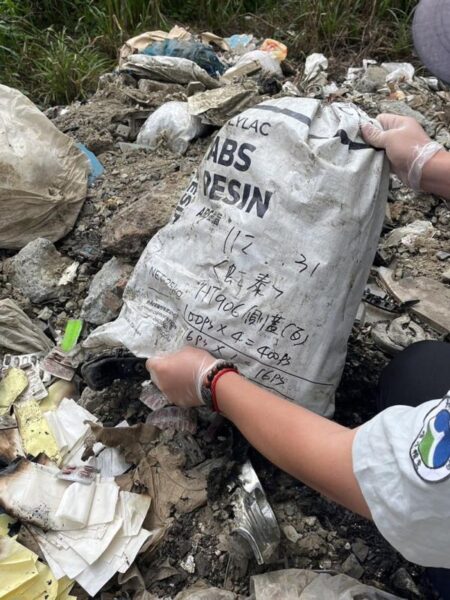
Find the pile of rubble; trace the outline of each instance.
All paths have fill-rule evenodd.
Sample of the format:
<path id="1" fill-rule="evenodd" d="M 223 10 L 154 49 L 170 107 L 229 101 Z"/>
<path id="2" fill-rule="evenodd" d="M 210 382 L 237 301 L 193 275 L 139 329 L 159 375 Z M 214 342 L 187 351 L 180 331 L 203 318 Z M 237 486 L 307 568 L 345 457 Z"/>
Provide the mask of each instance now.
<path id="1" fill-rule="evenodd" d="M 94 327 L 113 320 L 121 309 L 123 292 L 135 263 L 151 237 L 167 223 L 213 135 L 227 120 L 270 97 L 299 96 L 354 103 L 374 117 L 382 111 L 416 117 L 430 136 L 450 150 L 450 91 L 434 78 L 418 77 L 409 63 L 377 63 L 369 60 L 349 71 L 343 81 L 332 81 L 325 56 L 313 53 L 302 65 L 287 61 L 287 47 L 274 40 L 257 40 L 251 35 L 237 35 L 224 39 L 207 32 L 197 37 L 178 26 L 169 32 L 148 32 L 128 41 L 121 50 L 118 69 L 101 77 L 97 93 L 85 103 L 49 109 L 46 114 L 60 131 L 76 141 L 81 149 L 67 145 L 72 169 L 77 169 L 77 186 L 68 189 L 55 169 L 52 185 L 38 193 L 62 204 L 73 194 L 69 220 L 67 206 L 27 224 L 19 246 L 9 227 L 0 227 L 0 462 L 0 569 L 3 598 L 85 598 L 151 600 L 174 597 L 178 600 L 255 598 L 340 598 L 363 594 L 366 598 L 422 597 L 428 593 L 421 579 L 421 569 L 407 563 L 384 542 L 371 525 L 324 500 L 263 461 L 228 424 L 202 410 L 182 414 L 147 387 L 143 361 L 118 352 L 107 356 L 90 356 L 80 343 Z M 371 407 L 361 404 L 372 392 L 379 368 L 392 354 L 421 339 L 447 339 L 450 331 L 450 206 L 438 197 L 410 191 L 392 175 L 384 227 L 373 269 L 357 316 L 340 394 L 357 401 L 337 414 L 351 426 L 371 417 Z"/>

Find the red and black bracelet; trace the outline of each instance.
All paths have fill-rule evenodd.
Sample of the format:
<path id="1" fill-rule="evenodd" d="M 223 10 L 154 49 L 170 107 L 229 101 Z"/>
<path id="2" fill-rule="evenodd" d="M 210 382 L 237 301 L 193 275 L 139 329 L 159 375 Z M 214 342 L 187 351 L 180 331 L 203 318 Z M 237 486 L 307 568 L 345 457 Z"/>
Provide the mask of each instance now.
<path id="1" fill-rule="evenodd" d="M 217 401 L 216 394 L 216 389 L 217 383 L 221 376 L 229 372 L 233 372 L 239 374 L 239 371 L 235 364 L 231 362 L 223 362 L 216 364 L 208 373 L 204 385 L 205 388 L 210 391 L 211 397 L 211 408 L 216 412 L 220 412 Z"/>

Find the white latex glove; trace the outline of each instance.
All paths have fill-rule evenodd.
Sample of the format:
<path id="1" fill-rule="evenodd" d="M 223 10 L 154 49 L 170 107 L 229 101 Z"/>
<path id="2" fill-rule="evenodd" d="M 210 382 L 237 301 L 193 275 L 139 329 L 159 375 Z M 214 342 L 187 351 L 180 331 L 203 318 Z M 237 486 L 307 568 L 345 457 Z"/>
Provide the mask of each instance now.
<path id="1" fill-rule="evenodd" d="M 371 124 L 367 123 L 361 126 L 362 135 L 365 141 L 376 148 L 384 148 L 393 171 L 405 184 L 418 192 L 421 188 L 421 183 L 423 167 L 436 153 L 443 149 L 441 145 L 431 140 L 417 121 L 413 118 L 383 113 L 376 118 L 382 126 L 382 130 Z"/>
<path id="2" fill-rule="evenodd" d="M 180 351 L 160 357 L 150 358 L 146 361 L 146 366 L 150 373 L 152 381 L 167 398 L 169 402 L 180 407 L 196 407 L 202 405 L 201 388 L 207 374 L 214 365 L 222 361 L 216 359 L 206 351 L 190 347 L 185 347 Z"/>

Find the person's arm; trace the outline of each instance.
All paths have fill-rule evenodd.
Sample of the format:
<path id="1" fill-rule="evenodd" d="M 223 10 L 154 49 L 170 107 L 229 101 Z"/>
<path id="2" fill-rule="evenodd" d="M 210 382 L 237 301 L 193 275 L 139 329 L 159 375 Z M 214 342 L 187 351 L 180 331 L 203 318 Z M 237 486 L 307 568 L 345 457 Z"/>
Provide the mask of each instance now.
<path id="1" fill-rule="evenodd" d="M 377 119 L 380 124 L 380 128 L 368 123 L 362 125 L 361 130 L 364 140 L 375 147 L 385 150 L 393 171 L 405 184 L 416 190 L 435 194 L 450 200 L 450 153 L 444 150 L 442 146 L 431 140 L 420 125 L 414 118 L 382 113 Z"/>
<path id="2" fill-rule="evenodd" d="M 217 380 L 216 397 L 219 409 L 242 433 L 251 444 L 276 465 L 309 486 L 349 509 L 370 519 L 370 513 L 353 472 L 352 459 L 352 445 L 356 430 L 349 429 L 279 397 L 250 382 L 236 373 L 226 373 Z M 172 403 L 182 406 L 198 406 L 202 404 L 199 392 L 200 383 L 216 360 L 206 352 L 192 348 L 185 348 L 179 352 L 165 357 L 150 359 L 147 364 L 154 382 Z"/>
<path id="3" fill-rule="evenodd" d="M 450 153 L 445 151 L 440 151 L 433 156 L 425 165 L 422 173 L 421 186 L 423 191 L 435 194 L 444 198 L 450 199 Z"/>

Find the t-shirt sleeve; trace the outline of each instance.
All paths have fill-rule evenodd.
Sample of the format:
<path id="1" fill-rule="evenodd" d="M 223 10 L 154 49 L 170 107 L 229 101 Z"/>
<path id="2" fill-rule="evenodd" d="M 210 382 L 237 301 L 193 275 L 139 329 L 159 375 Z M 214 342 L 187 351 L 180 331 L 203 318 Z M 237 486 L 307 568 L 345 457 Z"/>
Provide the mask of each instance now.
<path id="1" fill-rule="evenodd" d="M 360 427 L 356 434 L 353 445 L 353 469 L 376 526 L 384 537 L 407 559 L 420 565 L 427 566 L 450 568 L 449 536 L 450 526 L 450 391 L 443 399 L 429 401 L 416 408 L 405 406 L 396 406 L 388 408 Z"/>

